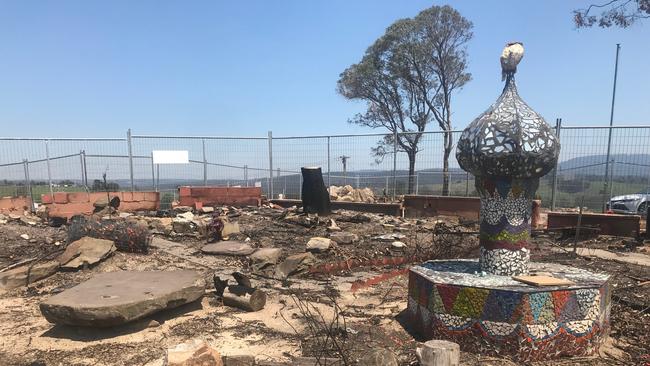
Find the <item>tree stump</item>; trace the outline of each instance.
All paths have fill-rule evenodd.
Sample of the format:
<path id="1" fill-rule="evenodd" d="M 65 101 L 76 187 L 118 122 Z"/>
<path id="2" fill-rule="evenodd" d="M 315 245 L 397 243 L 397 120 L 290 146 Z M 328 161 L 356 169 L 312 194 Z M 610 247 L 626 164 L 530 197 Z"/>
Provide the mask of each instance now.
<path id="1" fill-rule="evenodd" d="M 321 215 L 329 215 L 331 211 L 329 194 L 323 180 L 321 169 L 320 167 L 303 167 L 301 170 L 303 179 L 302 188 L 302 195 L 303 211 L 306 213 L 315 213 Z"/>
<path id="2" fill-rule="evenodd" d="M 223 304 L 227 306 L 236 307 L 240 309 L 253 312 L 258 311 L 264 308 L 266 301 L 266 293 L 261 290 L 239 285 L 230 285 L 225 288 L 223 292 Z"/>
<path id="3" fill-rule="evenodd" d="M 460 357 L 460 348 L 458 344 L 453 342 L 442 340 L 431 340 L 426 342 L 420 347 L 416 348 L 416 354 L 421 366 L 458 366 Z"/>

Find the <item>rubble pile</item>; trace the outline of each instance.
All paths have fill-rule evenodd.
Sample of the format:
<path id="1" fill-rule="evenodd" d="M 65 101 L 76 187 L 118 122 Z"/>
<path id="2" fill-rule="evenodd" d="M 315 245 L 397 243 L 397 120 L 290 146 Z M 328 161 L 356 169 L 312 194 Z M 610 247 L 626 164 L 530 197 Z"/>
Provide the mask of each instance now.
<path id="1" fill-rule="evenodd" d="M 377 202 L 373 191 L 369 187 L 356 189 L 349 185 L 344 186 L 330 186 L 328 190 L 330 196 L 330 200 L 334 201 L 349 202 L 359 202 L 372 203 Z"/>

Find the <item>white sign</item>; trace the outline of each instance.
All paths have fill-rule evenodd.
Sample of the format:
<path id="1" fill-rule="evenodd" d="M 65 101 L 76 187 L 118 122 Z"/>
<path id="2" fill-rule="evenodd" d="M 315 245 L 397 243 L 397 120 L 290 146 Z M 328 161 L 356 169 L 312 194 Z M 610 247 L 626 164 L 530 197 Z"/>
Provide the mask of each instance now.
<path id="1" fill-rule="evenodd" d="M 188 151 L 173 151 L 167 150 L 163 151 L 159 150 L 160 151 L 152 151 L 153 163 L 156 164 L 188 164 L 189 162 Z"/>

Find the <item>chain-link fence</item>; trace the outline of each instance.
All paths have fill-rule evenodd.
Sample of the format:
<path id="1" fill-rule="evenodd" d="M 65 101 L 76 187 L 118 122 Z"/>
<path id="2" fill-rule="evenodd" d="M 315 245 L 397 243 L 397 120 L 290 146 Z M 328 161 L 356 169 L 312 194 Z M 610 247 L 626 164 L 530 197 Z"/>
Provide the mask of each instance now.
<path id="1" fill-rule="evenodd" d="M 276 137 L 269 133 L 263 137 L 160 136 L 132 135 L 129 130 L 124 138 L 51 139 L 45 138 L 0 138 L 0 194 L 5 197 L 31 194 L 37 203 L 41 194 L 60 191 L 86 191 L 109 189 L 122 190 L 161 190 L 163 205 L 175 199 L 175 189 L 182 185 L 260 186 L 267 197 L 300 198 L 302 182 L 300 168 L 306 166 L 321 166 L 326 185 L 349 185 L 356 188 L 371 188 L 379 201 L 390 201 L 406 193 L 433 195 L 443 194 L 443 159 L 444 133 L 439 130 L 420 134 L 415 163 L 411 172 L 408 153 L 396 142 L 408 135 L 367 134 L 359 135 Z M 558 119 L 556 129 L 562 145 L 558 167 L 541 180 L 538 194 L 545 207 L 575 207 L 581 204 L 593 210 L 601 210 L 612 196 L 648 191 L 650 187 L 650 126 L 582 127 L 566 127 Z M 476 196 L 473 177 L 460 169 L 456 160 L 454 143 L 449 160 L 449 195 Z M 182 150 L 188 152 L 189 162 L 185 164 L 153 164 L 153 153 L 157 150 Z M 451 131 L 453 141 L 457 141 L 462 131 Z"/>

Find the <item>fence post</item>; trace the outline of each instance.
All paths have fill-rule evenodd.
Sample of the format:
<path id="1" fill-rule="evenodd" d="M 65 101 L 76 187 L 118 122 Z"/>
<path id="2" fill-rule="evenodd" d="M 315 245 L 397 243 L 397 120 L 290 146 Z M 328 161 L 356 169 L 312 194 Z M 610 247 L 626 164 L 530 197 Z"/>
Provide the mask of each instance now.
<path id="1" fill-rule="evenodd" d="M 86 190 L 88 190 L 88 182 L 87 163 L 85 150 L 82 150 L 81 155 L 83 170 L 83 183 Z"/>
<path id="2" fill-rule="evenodd" d="M 130 175 L 131 191 L 135 191 L 134 180 L 133 162 L 132 147 L 132 142 L 131 131 L 130 127 L 127 131 L 127 137 L 128 151 L 129 163 Z"/>
<path id="3" fill-rule="evenodd" d="M 245 184 L 246 188 L 247 187 L 249 186 L 248 177 L 248 166 L 246 165 L 244 165 L 244 179 L 246 183 Z"/>
<path id="4" fill-rule="evenodd" d="M 613 180 L 615 168 L 615 161 L 613 158 L 611 161 L 611 168 L 609 180 L 609 198 L 607 202 L 611 205 L 611 199 L 613 195 Z"/>
<path id="5" fill-rule="evenodd" d="M 52 199 L 53 199 L 53 190 L 51 176 L 50 153 L 49 155 L 49 140 L 45 140 L 46 155 L 47 169 L 48 181 L 50 194 Z"/>
<path id="6" fill-rule="evenodd" d="M 30 212 L 34 212 L 35 211 L 32 191 L 31 182 L 29 175 L 28 159 L 23 159 L 24 174 L 25 182 L 25 186 L 27 190 L 26 194 L 29 193 L 30 203 Z"/>
<path id="7" fill-rule="evenodd" d="M 272 131 L 268 131 L 268 144 L 269 166 L 269 182 L 268 187 L 269 195 L 269 199 L 273 199 L 273 164 L 272 143 Z"/>
<path id="8" fill-rule="evenodd" d="M 469 172 L 466 172 L 466 192 L 465 196 L 468 197 L 469 195 Z"/>
<path id="9" fill-rule="evenodd" d="M 79 156 L 80 158 L 80 165 L 81 181 L 82 186 L 84 183 L 84 171 L 83 154 L 83 150 L 80 150 Z"/>
<path id="10" fill-rule="evenodd" d="M 157 192 L 156 187 L 155 168 L 153 156 L 153 151 L 151 154 L 151 163 L 152 181 L 152 189 Z"/>
<path id="11" fill-rule="evenodd" d="M 556 207 L 556 202 L 557 182 L 558 178 L 559 158 L 553 171 L 552 179 L 553 179 L 552 185 L 551 198 L 551 211 L 554 211 Z M 557 117 L 556 121 L 555 132 L 559 142 L 561 134 L 562 119 Z"/>
<path id="12" fill-rule="evenodd" d="M 331 188 L 331 183 L 330 174 L 331 176 L 330 167 L 330 136 L 328 136 L 327 139 L 327 169 L 328 181 L 327 186 L 328 184 L 328 190 L 330 186 Z"/>
<path id="13" fill-rule="evenodd" d="M 394 140 L 393 147 L 394 147 L 393 156 L 393 192 L 392 197 L 394 201 L 396 197 L 396 183 L 397 177 L 396 178 L 397 159 L 397 148 L 398 144 L 397 142 L 398 136 L 397 129 L 395 129 L 393 136 Z"/>
<path id="14" fill-rule="evenodd" d="M 205 139 L 202 139 L 202 144 L 203 164 L 203 176 L 204 186 L 207 186 L 207 161 L 205 145 Z"/>
<path id="15" fill-rule="evenodd" d="M 415 194 L 418 195 L 419 193 L 419 172 L 416 172 L 415 177 Z"/>

